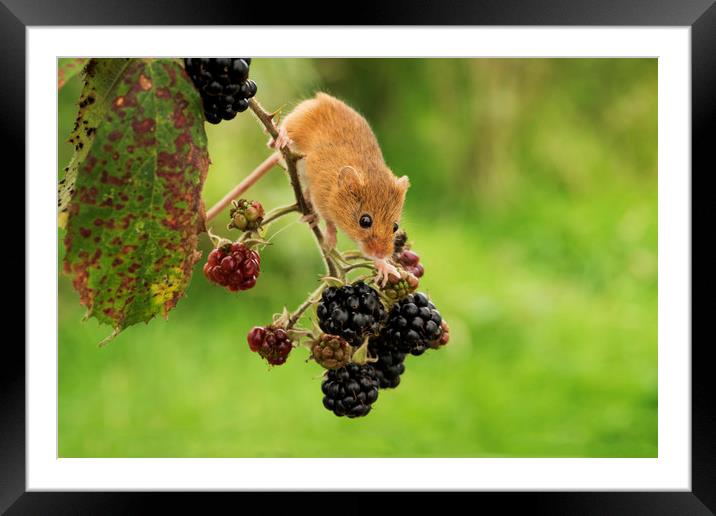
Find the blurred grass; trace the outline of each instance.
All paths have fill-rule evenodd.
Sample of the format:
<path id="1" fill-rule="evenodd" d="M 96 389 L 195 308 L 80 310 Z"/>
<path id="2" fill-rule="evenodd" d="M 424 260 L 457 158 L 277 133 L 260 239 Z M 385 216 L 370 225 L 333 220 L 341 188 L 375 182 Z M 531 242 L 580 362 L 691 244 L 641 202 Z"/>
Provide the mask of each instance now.
<path id="1" fill-rule="evenodd" d="M 306 228 L 292 220 L 263 254 L 261 278 L 255 289 L 235 296 L 206 284 L 198 265 L 187 295 L 168 318 L 127 329 L 105 349 L 96 344 L 111 331 L 92 320 L 81 322 L 83 311 L 68 278 L 59 277 L 59 448 L 61 457 L 395 457 L 470 456 L 491 457 L 657 457 L 657 61 L 653 59 L 354 59 L 256 59 L 251 67 L 263 105 L 288 108 L 320 88 L 345 99 L 370 119 L 392 170 L 412 178 L 403 222 L 427 270 L 422 285 L 451 324 L 451 343 L 443 350 L 408 359 L 406 373 L 397 391 L 382 391 L 371 415 L 358 421 L 335 417 L 321 406 L 320 367 L 306 362 L 307 350 L 295 349 L 286 365 L 271 369 L 247 348 L 245 335 L 253 325 L 269 322 L 272 313 L 297 305 L 314 286 L 322 265 Z M 207 127 L 212 163 L 205 189 L 206 205 L 210 206 L 267 155 L 266 137 L 248 113 L 229 123 Z M 73 123 L 79 86 L 75 80 L 59 93 L 59 172 L 66 163 L 72 150 L 64 143 Z M 283 173 L 275 170 L 249 193 L 270 208 L 292 198 Z"/>

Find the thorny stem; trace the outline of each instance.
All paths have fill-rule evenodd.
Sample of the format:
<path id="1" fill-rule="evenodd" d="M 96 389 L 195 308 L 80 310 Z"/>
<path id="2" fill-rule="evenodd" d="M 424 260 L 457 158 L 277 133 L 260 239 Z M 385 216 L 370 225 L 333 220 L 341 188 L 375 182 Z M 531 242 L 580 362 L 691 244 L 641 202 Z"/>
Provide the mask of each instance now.
<path id="1" fill-rule="evenodd" d="M 267 213 L 263 220 L 261 224 L 262 228 L 266 226 L 277 219 L 287 214 L 294 212 L 298 212 L 299 208 L 297 203 L 296 203 L 289 206 L 285 206 L 273 209 Z"/>
<path id="2" fill-rule="evenodd" d="M 366 274 L 358 277 L 353 280 L 355 282 L 366 281 L 371 279 L 374 278 L 374 274 L 372 273 L 370 274 Z"/>
<path id="3" fill-rule="evenodd" d="M 360 268 L 367 269 L 373 272 L 375 271 L 375 265 L 369 261 L 365 261 L 365 256 L 361 253 L 357 251 L 347 251 L 342 253 L 335 248 L 332 252 L 333 257 L 336 261 L 339 271 L 338 279 L 344 279 L 349 272 Z"/>
<path id="4" fill-rule="evenodd" d="M 211 240 L 214 247 L 217 248 L 224 244 L 228 243 L 232 243 L 229 240 L 214 234 L 211 230 L 207 228 L 207 232 L 209 237 Z"/>
<path id="5" fill-rule="evenodd" d="M 272 154 L 248 176 L 244 179 L 228 193 L 206 213 L 206 223 L 214 218 L 225 208 L 229 205 L 231 201 L 237 198 L 259 180 L 269 170 L 278 163 L 278 155 Z"/>
<path id="6" fill-rule="evenodd" d="M 313 304 L 317 302 L 321 295 L 323 290 L 328 286 L 327 282 L 322 281 L 318 288 L 308 296 L 308 298 L 290 315 L 287 326 L 290 330 L 294 326 L 306 310 Z"/>
<path id="7" fill-rule="evenodd" d="M 375 268 L 372 262 L 362 262 L 360 263 L 356 263 L 342 268 L 342 272 L 345 273 L 349 272 L 356 269 L 362 268 L 372 270 Z"/>
<path id="8" fill-rule="evenodd" d="M 346 260 L 361 259 L 365 258 L 363 254 L 357 251 L 347 251 L 343 253 L 342 252 L 342 257 Z"/>
<path id="9" fill-rule="evenodd" d="M 302 156 L 293 152 L 287 145 L 281 151 L 285 161 L 291 185 L 293 189 L 298 209 L 304 216 L 308 216 L 313 215 L 313 211 L 304 198 L 297 171 L 296 163 Z M 276 113 L 267 113 L 255 98 L 249 99 L 249 106 L 258 119 L 265 127 L 268 133 L 275 139 L 278 135 L 278 129 L 273 120 Z M 323 243 L 324 241 L 322 233 L 317 225 L 312 225 L 311 229 L 313 233 L 323 257 L 327 271 L 329 276 L 336 276 L 337 272 L 336 266 L 330 255 L 325 249 Z"/>

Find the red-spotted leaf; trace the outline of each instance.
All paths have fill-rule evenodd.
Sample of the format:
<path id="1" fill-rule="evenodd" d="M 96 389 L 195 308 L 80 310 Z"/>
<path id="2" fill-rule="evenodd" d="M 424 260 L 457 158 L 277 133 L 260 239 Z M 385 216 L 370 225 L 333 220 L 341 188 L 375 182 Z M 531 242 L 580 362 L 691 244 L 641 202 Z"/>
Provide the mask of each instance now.
<path id="1" fill-rule="evenodd" d="M 58 223 L 61 228 L 66 227 L 69 206 L 75 192 L 75 182 L 80 164 L 84 162 L 95 138 L 99 126 L 102 122 L 114 96 L 117 87 L 121 78 L 130 62 L 130 59 L 123 58 L 119 59 L 91 59 L 83 69 L 84 85 L 78 103 L 78 113 L 73 130 L 68 140 L 74 147 L 74 155 L 66 168 L 64 177 L 59 181 L 58 190 Z"/>
<path id="2" fill-rule="evenodd" d="M 181 66 L 172 59 L 145 60 L 131 59 L 108 99 L 108 106 L 85 158 L 80 163 L 70 204 L 65 241 L 66 255 L 64 266 L 90 315 L 114 327 L 113 336 L 127 326 L 152 319 L 158 313 L 165 315 L 174 307 L 188 286 L 193 266 L 198 259 L 197 234 L 205 228 L 201 192 L 209 163 L 201 99 Z"/>
<path id="3" fill-rule="evenodd" d="M 60 58 L 58 61 L 58 89 L 60 89 L 71 79 L 75 76 L 80 73 L 89 60 L 86 58 Z"/>

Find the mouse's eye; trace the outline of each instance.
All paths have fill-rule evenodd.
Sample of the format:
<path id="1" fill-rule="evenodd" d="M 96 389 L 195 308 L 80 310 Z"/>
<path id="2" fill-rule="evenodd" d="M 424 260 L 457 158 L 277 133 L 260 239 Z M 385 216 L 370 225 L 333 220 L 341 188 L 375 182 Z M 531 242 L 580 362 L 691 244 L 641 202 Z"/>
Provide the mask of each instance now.
<path id="1" fill-rule="evenodd" d="M 363 228 L 370 228 L 372 225 L 372 219 L 369 214 L 365 214 L 360 217 L 359 222 L 360 226 Z"/>
<path id="2" fill-rule="evenodd" d="M 399 227 L 398 223 L 394 223 L 393 226 L 393 231 L 394 233 L 398 231 Z"/>

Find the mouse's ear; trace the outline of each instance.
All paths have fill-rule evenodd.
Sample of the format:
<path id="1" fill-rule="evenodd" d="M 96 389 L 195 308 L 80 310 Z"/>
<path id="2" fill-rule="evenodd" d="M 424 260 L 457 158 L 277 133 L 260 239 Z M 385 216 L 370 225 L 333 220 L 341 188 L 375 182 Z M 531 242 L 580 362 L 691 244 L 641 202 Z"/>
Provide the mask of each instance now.
<path id="1" fill-rule="evenodd" d="M 351 166 L 345 166 L 340 169 L 338 177 L 338 183 L 340 187 L 352 192 L 356 193 L 363 184 L 363 179 L 360 173 L 356 169 Z"/>
<path id="2" fill-rule="evenodd" d="M 410 182 L 408 176 L 404 175 L 397 180 L 397 184 L 400 189 L 404 192 L 409 188 L 410 184 Z"/>

